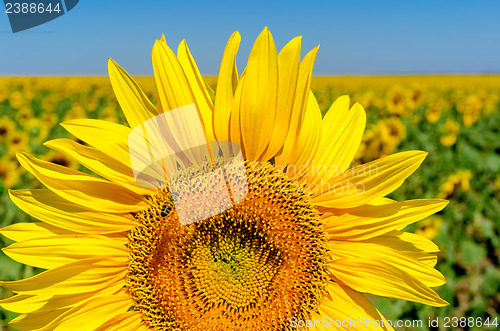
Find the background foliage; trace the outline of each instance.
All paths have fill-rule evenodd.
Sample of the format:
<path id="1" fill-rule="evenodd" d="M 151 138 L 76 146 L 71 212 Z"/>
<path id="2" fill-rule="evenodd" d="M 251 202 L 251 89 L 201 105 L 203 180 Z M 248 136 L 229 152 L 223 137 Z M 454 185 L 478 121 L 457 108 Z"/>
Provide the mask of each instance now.
<path id="1" fill-rule="evenodd" d="M 359 102 L 367 109 L 368 123 L 355 163 L 366 162 L 397 151 L 418 149 L 430 152 L 425 162 L 391 197 L 397 200 L 440 197 L 451 200 L 449 206 L 438 214 L 407 228 L 437 242 L 441 250 L 437 267 L 447 279 L 447 284 L 438 289 L 438 293 L 451 304 L 447 307 L 435 308 L 405 301 L 370 297 L 388 319 L 421 320 L 449 317 L 473 317 L 500 321 L 500 269 L 499 265 L 500 247 L 500 76 L 420 76 L 384 77 L 315 77 L 311 85 L 324 114 L 338 95 L 349 94 L 352 102 Z M 123 118 L 107 78 L 0 78 L 0 228 L 13 223 L 31 221 L 30 217 L 23 213 L 10 201 L 7 190 L 11 188 L 33 188 L 41 185 L 18 166 L 15 156 L 16 151 L 25 151 L 45 160 L 81 169 L 79 165 L 62 154 L 48 149 L 42 143 L 53 138 L 70 137 L 58 123 L 74 118 L 96 118 L 123 123 Z M 40 271 L 13 261 L 0 251 L 0 280 L 13 280 L 28 277 Z M 151 99 L 156 99 L 153 77 L 145 77 L 136 79 Z M 17 315 L 0 309 L 0 330 L 8 330 L 7 321 Z M 5 247 L 12 242 L 0 236 L 0 247 Z M 0 287 L 0 299 L 12 295 Z M 216 79 L 208 76 L 207 80 L 214 90 Z M 492 325 L 481 329 L 498 329 Z"/>

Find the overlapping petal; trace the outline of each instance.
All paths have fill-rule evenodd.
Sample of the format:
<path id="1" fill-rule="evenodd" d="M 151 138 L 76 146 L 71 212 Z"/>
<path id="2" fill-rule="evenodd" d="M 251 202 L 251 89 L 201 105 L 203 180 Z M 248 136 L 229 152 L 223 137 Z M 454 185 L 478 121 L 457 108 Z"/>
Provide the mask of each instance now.
<path id="1" fill-rule="evenodd" d="M 110 296 L 117 292 L 123 285 L 119 283 L 116 283 L 103 290 L 76 294 L 65 294 L 61 295 L 48 294 L 34 295 L 18 294 L 9 298 L 0 301 L 0 306 L 8 310 L 18 313 L 24 314 L 38 311 L 41 312 L 48 312 L 73 307 L 92 299 L 97 296 L 110 295 Z"/>
<path id="2" fill-rule="evenodd" d="M 123 211 L 116 213 L 101 212 L 85 206 L 76 205 L 69 201 L 46 189 L 33 189 L 31 190 L 17 190 L 9 192 L 12 201 L 25 212 L 33 217 L 43 221 L 51 226 L 49 230 L 60 234 L 64 233 L 59 228 L 71 231 L 92 234 L 100 234 L 124 232 L 132 228 L 134 224 L 134 219 L 130 214 Z M 32 227 L 35 225 L 10 225 L 17 226 L 16 231 L 38 233 Z M 40 224 L 36 227 L 45 228 L 48 226 Z"/>
<path id="3" fill-rule="evenodd" d="M 63 235 L 75 235 L 78 233 L 73 231 L 68 230 L 55 226 L 41 222 L 27 222 L 23 223 L 15 223 L 0 229 L 0 234 L 11 240 L 19 242 L 20 241 L 29 240 L 44 237 Z"/>
<path id="4" fill-rule="evenodd" d="M 108 69 L 110 81 L 119 104 L 131 128 L 135 128 L 156 115 L 156 111 L 154 107 L 141 89 L 130 75 L 112 59 L 108 59 Z"/>
<path id="5" fill-rule="evenodd" d="M 296 141 L 300 133 L 308 105 L 308 100 L 313 69 L 316 56 L 320 46 L 317 47 L 308 52 L 300 64 L 299 69 L 298 80 L 294 97 L 293 105 L 291 112 L 290 126 L 288 132 L 283 148 L 279 154 L 279 158 L 281 158 L 281 164 L 287 164 L 288 160 L 292 160 L 296 151 Z"/>
<path id="6" fill-rule="evenodd" d="M 196 103 L 190 85 L 182 67 L 177 57 L 164 40 L 165 39 L 155 41 L 152 54 L 154 75 L 158 91 L 159 99 L 162 109 L 164 112 L 194 103 Z"/>
<path id="7" fill-rule="evenodd" d="M 23 319 L 23 314 L 19 318 L 11 322 L 11 325 L 21 330 L 41 331 L 56 330 L 71 330 L 80 331 L 94 330 L 112 317 L 119 314 L 124 313 L 131 307 L 133 303 L 130 297 L 122 291 L 117 294 L 97 297 L 73 307 L 55 310 L 58 314 L 51 314 L 52 320 L 49 320 L 40 327 L 40 323 L 36 324 L 37 328 L 27 329 L 33 324 L 20 323 L 24 320 L 29 323 L 34 317 Z"/>
<path id="8" fill-rule="evenodd" d="M 313 93 L 310 90 L 305 117 L 302 124 L 301 129 L 295 143 L 296 152 L 286 157 L 280 155 L 276 157 L 276 163 L 283 167 L 287 167 L 287 172 L 289 176 L 301 175 L 302 176 L 307 175 L 309 165 L 313 155 L 315 154 L 322 138 L 321 121 L 321 113 L 316 99 Z"/>
<path id="9" fill-rule="evenodd" d="M 337 259 L 329 264 L 330 272 L 340 281 L 355 290 L 361 292 L 413 301 L 433 306 L 440 307 L 448 305 L 448 303 L 439 297 L 433 290 L 409 273 L 389 263 L 379 259 L 369 259 L 353 257 Z"/>
<path id="10" fill-rule="evenodd" d="M 239 78 L 236 65 L 236 57 L 241 39 L 240 35 L 237 31 L 232 34 L 227 43 L 222 59 L 219 72 L 215 100 L 213 116 L 213 125 L 215 137 L 220 141 L 229 141 L 230 137 L 230 124 L 231 110 L 233 106 L 233 100 L 235 92 L 239 82 Z"/>
<path id="11" fill-rule="evenodd" d="M 258 37 L 250 54 L 245 72 L 245 79 L 239 83 L 242 84 L 240 101 L 233 110 L 233 112 L 239 112 L 242 142 L 244 146 L 245 154 L 246 158 L 251 161 L 259 160 L 269 143 L 268 135 L 273 129 L 275 121 L 276 111 L 276 102 L 278 78 L 278 58 L 274 41 L 268 29 L 266 27 Z"/>
<path id="12" fill-rule="evenodd" d="M 397 251 L 385 245 L 380 245 L 368 242 L 344 242 L 332 241 L 329 246 L 333 260 L 337 259 L 352 258 L 370 262 L 383 261 L 398 269 L 407 273 L 427 286 L 431 287 L 442 286 L 445 282 L 444 277 L 434 268 L 407 255 L 403 252 Z"/>
<path id="13" fill-rule="evenodd" d="M 366 123 L 366 115 L 362 106 L 357 103 L 349 110 L 349 96 L 344 96 L 337 99 L 330 108 L 323 119 L 322 124 L 322 139 L 319 147 L 311 162 L 312 171 L 309 180 L 310 182 L 315 183 L 322 181 L 327 182 L 333 177 L 347 170 L 355 155 L 359 147 Z"/>
<path id="14" fill-rule="evenodd" d="M 192 56 L 185 40 L 184 40 L 178 45 L 177 57 L 185 74 L 190 87 L 203 124 L 207 139 L 210 141 L 215 140 L 212 122 L 213 103 L 205 83 Z"/>
<path id="15" fill-rule="evenodd" d="M 96 210 L 105 212 L 118 213 L 138 211 L 147 207 L 147 202 L 143 197 L 117 184 L 62 166 L 48 162 L 39 160 L 27 154 L 19 153 L 18 158 L 21 165 L 30 172 L 51 191 L 64 198 L 76 204 Z"/>
<path id="16" fill-rule="evenodd" d="M 40 295 L 51 294 L 56 295 L 86 293 L 104 289 L 118 282 L 122 282 L 126 272 L 126 259 L 101 259 L 94 258 L 76 261 L 41 273 L 32 277 L 20 280 L 8 282 L 0 282 L 0 285 L 13 292 L 22 294 L 33 295 Z"/>
<path id="17" fill-rule="evenodd" d="M 360 241 L 378 236 L 394 230 L 401 230 L 406 226 L 420 220 L 441 210 L 447 205 L 448 201 L 439 199 L 424 199 L 420 200 L 413 200 L 380 205 L 372 205 L 368 204 L 349 209 L 331 211 L 326 210 L 323 216 L 326 231 L 332 240 L 341 240 Z"/>
<path id="18" fill-rule="evenodd" d="M 314 190 L 316 191 L 313 202 L 321 206 L 335 208 L 351 208 L 363 205 L 377 198 L 383 197 L 397 189 L 420 165 L 426 157 L 427 153 L 420 151 L 408 151 L 390 155 L 368 163 L 350 169 L 343 173 L 333 177 L 327 182 L 318 183 Z"/>
<path id="19" fill-rule="evenodd" d="M 86 258 L 99 257 L 124 258 L 128 258 L 128 249 L 118 241 L 103 236 L 79 235 L 72 234 L 38 238 L 15 243 L 2 249 L 4 253 L 13 259 L 21 263 L 44 269 L 50 269 L 62 266 L 69 263 Z"/>
<path id="20" fill-rule="evenodd" d="M 301 37 L 296 37 L 284 46 L 278 55 L 278 77 L 275 122 L 270 133 L 269 139 L 269 143 L 264 154 L 261 159 L 266 160 L 270 159 L 280 151 L 287 137 L 291 122 L 292 112 L 297 86 L 299 75 L 299 70 L 301 51 Z"/>
<path id="21" fill-rule="evenodd" d="M 19 331 L 39 331 L 44 330 L 46 326 L 64 313 L 72 309 L 68 307 L 69 308 L 55 309 L 48 311 L 36 311 L 21 315 L 15 318 L 9 322 L 9 325 Z"/>
<path id="22" fill-rule="evenodd" d="M 119 162 L 102 152 L 94 148 L 83 145 L 69 139 L 55 139 L 44 143 L 45 146 L 59 151 L 68 155 L 90 170 L 113 182 L 118 183 L 130 190 L 141 195 L 149 195 L 155 192 L 155 190 L 142 187 L 138 185 L 134 177 L 133 170 L 129 167 Z"/>
<path id="23" fill-rule="evenodd" d="M 93 119 L 79 119 L 65 122 L 61 124 L 66 130 L 79 139 L 130 168 L 131 168 L 131 164 L 128 143 L 128 139 L 131 129 L 125 126 L 118 124 L 101 120 Z"/>
<path id="24" fill-rule="evenodd" d="M 323 326 L 316 326 L 315 330 L 321 331 L 326 330 L 345 330 L 350 331 L 354 329 L 359 330 L 374 330 L 373 325 L 379 325 L 376 329 L 389 331 L 393 329 L 386 321 L 380 312 L 361 294 L 342 284 L 336 283 L 329 283 L 326 288 L 328 295 L 321 303 L 319 307 L 320 314 L 317 318 L 321 319 L 326 317 Z"/>
<path id="25" fill-rule="evenodd" d="M 143 331 L 150 330 L 142 322 L 142 313 L 135 311 L 130 311 L 116 315 L 105 323 L 96 329 L 96 331 Z"/>

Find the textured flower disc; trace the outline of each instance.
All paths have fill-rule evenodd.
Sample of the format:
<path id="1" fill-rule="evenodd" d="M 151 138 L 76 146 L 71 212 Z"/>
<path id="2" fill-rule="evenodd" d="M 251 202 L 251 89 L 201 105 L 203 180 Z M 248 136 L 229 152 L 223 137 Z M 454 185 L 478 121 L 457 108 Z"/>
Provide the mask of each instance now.
<path id="1" fill-rule="evenodd" d="M 130 261 L 126 282 L 132 297 L 136 303 L 134 310 L 141 311 L 148 325 L 158 330 L 184 329 L 195 330 L 282 330 L 290 328 L 289 318 L 294 317 L 305 319 L 316 309 L 326 283 L 327 250 L 320 214 L 299 185 L 267 163 L 247 162 L 248 195 L 233 208 L 211 218 L 185 226 L 180 225 L 175 209 L 162 218 L 162 209 L 170 195 L 167 189 L 150 198 L 150 208 L 135 215 L 138 222 L 129 235 Z"/>

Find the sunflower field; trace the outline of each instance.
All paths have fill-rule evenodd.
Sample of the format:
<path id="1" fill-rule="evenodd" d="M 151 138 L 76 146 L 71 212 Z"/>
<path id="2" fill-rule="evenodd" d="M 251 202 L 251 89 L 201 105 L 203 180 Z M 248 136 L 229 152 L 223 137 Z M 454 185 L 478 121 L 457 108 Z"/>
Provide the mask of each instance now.
<path id="1" fill-rule="evenodd" d="M 354 164 L 361 164 L 395 152 L 410 150 L 421 150 L 429 153 L 424 163 L 406 183 L 390 196 L 396 200 L 437 197 L 449 200 L 450 204 L 441 212 L 409 226 L 407 230 L 424 236 L 438 244 L 440 250 L 437 268 L 445 276 L 447 283 L 436 290 L 438 294 L 451 304 L 447 307 L 435 308 L 412 302 L 368 297 L 389 320 L 424 320 L 423 327 L 409 327 L 408 330 L 430 330 L 425 321 L 430 319 L 461 318 L 482 320 L 481 326 L 460 325 L 454 329 L 472 330 L 479 329 L 496 330 L 500 321 L 500 170 L 500 76 L 483 76 L 390 76 L 368 77 L 314 77 L 311 86 L 324 115 L 331 102 L 341 95 L 348 94 L 352 103 L 359 102 L 367 111 L 367 127 Z M 96 118 L 124 124 L 124 119 L 107 77 L 48 77 L 44 78 L 0 78 L 0 228 L 19 222 L 31 222 L 31 218 L 10 201 L 8 189 L 41 188 L 35 178 L 21 168 L 16 158 L 16 152 L 23 151 L 44 160 L 89 172 L 64 154 L 48 149 L 43 143 L 54 138 L 73 138 L 58 124 L 76 118 Z M 42 270 L 16 263 L 0 251 L 0 280 L 15 280 L 32 276 Z M 151 100 L 156 101 L 156 89 L 153 77 L 137 77 L 137 81 Z M 0 308 L 0 331 L 11 330 L 6 323 L 17 315 Z M 215 91 L 216 77 L 206 77 L 207 84 Z M 0 235 L 0 247 L 5 247 L 13 243 Z M 0 299 L 12 296 L 4 288 L 0 287 Z"/>

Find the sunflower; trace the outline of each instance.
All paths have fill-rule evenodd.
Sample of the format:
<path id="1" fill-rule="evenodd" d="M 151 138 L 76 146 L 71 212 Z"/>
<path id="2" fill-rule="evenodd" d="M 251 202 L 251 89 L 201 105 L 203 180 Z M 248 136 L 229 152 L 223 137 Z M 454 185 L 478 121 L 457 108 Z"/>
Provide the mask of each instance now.
<path id="1" fill-rule="evenodd" d="M 465 170 L 460 170 L 454 174 L 453 174 L 440 186 L 440 190 L 438 196 L 441 198 L 448 198 L 452 196 L 456 192 L 460 190 L 466 192 L 470 190 L 470 181 L 472 177 L 472 172 L 467 169 Z"/>
<path id="2" fill-rule="evenodd" d="M 388 113 L 392 115 L 398 116 L 409 115 L 409 113 L 414 107 L 414 101 L 412 97 L 411 92 L 403 87 L 398 85 L 391 88 L 388 92 L 386 98 L 387 96 L 386 104 Z"/>
<path id="3" fill-rule="evenodd" d="M 436 238 L 440 231 L 441 226 L 443 222 L 443 218 L 439 216 L 432 216 L 418 223 L 415 233 L 431 240 L 433 240 Z"/>
<path id="4" fill-rule="evenodd" d="M 0 142 L 3 142 L 9 139 L 11 133 L 15 131 L 16 125 L 9 117 L 5 116 L 4 116 L 0 118 Z"/>
<path id="5" fill-rule="evenodd" d="M 441 144 L 446 147 L 455 145 L 456 144 L 460 129 L 459 125 L 456 121 L 452 120 L 454 119 L 448 118 L 445 123 L 441 125 L 441 131 L 447 134 L 441 136 L 440 139 Z"/>
<path id="6" fill-rule="evenodd" d="M 473 125 L 479 118 L 481 114 L 483 107 L 483 102 L 482 98 L 478 95 L 468 95 L 462 102 L 457 105 L 457 110 L 463 114 L 463 123 L 465 127 L 469 127 Z"/>
<path id="7" fill-rule="evenodd" d="M 18 90 L 12 91 L 9 96 L 9 103 L 12 108 L 19 109 L 23 107 L 27 103 L 26 101 L 26 97 L 21 91 Z"/>
<path id="8" fill-rule="evenodd" d="M 88 145 L 82 145 L 68 139 L 47 141 L 46 146 L 67 154 L 101 177 L 92 176 L 21 153 L 17 155 L 21 164 L 45 185 L 47 189 L 10 191 L 11 198 L 18 207 L 43 222 L 11 225 L 1 230 L 3 235 L 17 242 L 4 249 L 5 253 L 17 261 L 47 270 L 28 279 L 2 282 L 2 286 L 17 294 L 0 302 L 1 307 L 22 314 L 9 323 L 19 330 L 291 330 L 296 326 L 312 325 L 321 330 L 318 321 L 325 318 L 345 325 L 351 317 L 382 323 L 384 318 L 362 293 L 405 299 L 433 306 L 448 305 L 431 288 L 445 283 L 444 277 L 435 269 L 437 246 L 425 238 L 401 230 L 406 226 L 441 210 L 448 202 L 438 199 L 416 200 L 397 202 L 384 197 L 402 184 L 423 162 L 426 153 L 419 151 L 402 152 L 348 169 L 359 145 L 365 126 L 365 111 L 359 103 L 351 106 L 347 95 L 336 99 L 323 119 L 310 85 L 317 48 L 313 48 L 301 61 L 301 37 L 293 38 L 278 54 L 270 31 L 266 27 L 256 40 L 242 75 L 238 75 L 235 60 L 240 41 L 238 31 L 230 37 L 223 56 L 213 101 L 184 40 L 175 55 L 163 38 L 154 44 L 153 65 L 159 99 L 158 106 L 153 106 L 134 80 L 113 61 L 109 61 L 110 81 L 130 127 L 94 119 L 74 120 L 62 124 L 69 132 Z M 132 130 L 153 117 L 189 104 L 196 104 L 206 140 L 230 141 L 241 146 L 248 185 L 246 196 L 226 211 L 188 225 L 181 226 L 169 187 L 147 188 L 138 185 L 132 172 L 128 138 Z M 196 193 L 202 197 L 209 194 L 215 183 L 210 183 Z M 195 204 L 203 199 L 193 197 L 183 202 Z M 368 324 L 358 324 L 356 329 L 369 329 Z M 196 175 L 202 169 L 188 169 Z"/>
<path id="9" fill-rule="evenodd" d="M 64 119 L 65 121 L 69 121 L 74 119 L 78 119 L 85 118 L 86 116 L 86 111 L 84 107 L 78 102 L 73 102 L 72 104 L 72 108 L 67 111 L 64 115 Z"/>
<path id="10" fill-rule="evenodd" d="M 55 95 L 49 95 L 44 97 L 41 103 L 43 110 L 49 114 L 55 110 L 57 106 L 58 102 L 58 101 Z"/>
<path id="11" fill-rule="evenodd" d="M 445 109 L 447 109 L 447 104 L 445 100 L 441 99 L 440 100 L 437 96 L 433 99 L 437 99 L 425 112 L 425 116 L 428 122 L 431 123 L 435 123 L 440 119 L 442 114 Z"/>
<path id="12" fill-rule="evenodd" d="M 15 131 L 9 136 L 7 141 L 6 144 L 9 151 L 13 153 L 13 152 L 25 150 L 30 147 L 29 146 L 29 136 L 27 133 L 20 131 Z"/>
<path id="13" fill-rule="evenodd" d="M 17 168 L 15 164 L 7 159 L 0 159 L 0 182 L 4 187 L 9 188 L 16 184 L 19 178 L 20 173 Z"/>
<path id="14" fill-rule="evenodd" d="M 119 110 L 112 105 L 106 105 L 108 106 L 104 107 L 100 113 L 99 118 L 103 120 L 111 121 L 115 122 L 118 121 L 117 111 Z"/>
<path id="15" fill-rule="evenodd" d="M 41 159 L 48 162 L 66 167 L 76 169 L 78 168 L 78 162 L 77 162 L 66 154 L 58 151 L 59 150 L 50 150 L 45 154 L 41 156 Z"/>
<path id="16" fill-rule="evenodd" d="M 365 162 L 372 161 L 383 156 L 393 153 L 400 143 L 406 136 L 406 128 L 401 120 L 397 117 L 393 116 L 385 119 L 380 120 L 373 125 L 365 133 L 362 138 L 361 144 L 355 156 L 355 165 L 360 161 Z"/>

